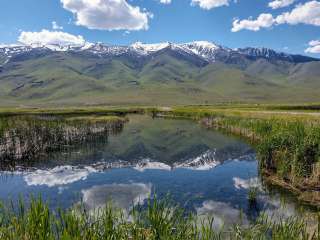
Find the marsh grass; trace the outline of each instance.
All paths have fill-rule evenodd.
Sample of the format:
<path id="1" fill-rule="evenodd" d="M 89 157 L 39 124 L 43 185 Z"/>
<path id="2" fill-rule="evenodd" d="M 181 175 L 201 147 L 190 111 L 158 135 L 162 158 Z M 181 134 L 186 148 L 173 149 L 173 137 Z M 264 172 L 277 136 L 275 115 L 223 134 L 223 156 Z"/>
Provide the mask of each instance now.
<path id="1" fill-rule="evenodd" d="M 244 109 L 213 109 L 209 107 L 200 108 L 188 107 L 184 108 L 175 108 L 169 111 L 159 111 L 158 115 L 163 116 L 185 118 L 193 119 L 199 121 L 208 128 L 214 128 L 246 139 L 255 146 L 259 160 L 260 169 L 263 174 L 274 177 L 277 176 L 280 181 L 275 181 L 275 183 L 289 186 L 289 189 L 294 189 L 300 195 L 309 190 L 308 197 L 300 199 L 319 206 L 320 202 L 319 192 L 313 190 L 319 189 L 320 185 L 320 122 L 319 118 L 312 115 L 283 113 L 266 113 L 260 110 L 249 111 Z M 276 107 L 269 106 L 270 109 L 285 109 L 285 105 Z M 303 106 L 294 108 L 289 106 L 288 109 L 304 109 Z M 317 110 L 317 105 L 310 107 Z"/>
<path id="2" fill-rule="evenodd" d="M 96 240 L 104 239 L 117 240 L 191 240 L 250 239 L 254 240 L 259 239 L 266 239 L 285 240 L 289 239 L 316 240 L 320 239 L 318 232 L 319 227 L 312 230 L 307 228 L 302 219 L 292 218 L 284 219 L 276 223 L 271 221 L 269 218 L 262 215 L 254 222 L 250 226 L 232 225 L 218 230 L 213 227 L 213 218 L 209 217 L 207 221 L 199 221 L 196 215 L 186 213 L 183 209 L 176 205 L 173 206 L 165 200 L 152 199 L 148 201 L 146 209 L 140 206 L 132 208 L 130 220 L 120 209 L 113 207 L 111 203 L 108 203 L 105 208 L 100 209 L 98 214 L 93 214 L 81 208 L 76 211 L 73 209 L 66 210 L 58 209 L 55 211 L 50 210 L 47 203 L 38 198 L 33 198 L 27 208 L 21 199 L 15 208 L 13 203 L 9 208 L 2 204 L 0 208 L 0 238 L 4 240 L 15 240 L 19 239 L 28 240 L 71 240 L 75 239 Z"/>
<path id="3" fill-rule="evenodd" d="M 256 204 L 257 200 L 258 191 L 258 187 L 253 186 L 249 186 L 248 195 L 248 200 L 250 205 L 252 205 Z"/>
<path id="4" fill-rule="evenodd" d="M 115 134 L 121 131 L 127 119 L 123 117 L 115 116 L 76 116 L 78 117 L 70 116 L 40 115 L 32 115 L 27 116 L 18 116 L 4 117 L 0 118 L 0 158 L 1 162 L 25 161 L 36 158 L 39 154 L 45 154 L 56 151 L 60 151 L 71 146 L 94 140 L 98 138 L 107 139 L 110 134 Z"/>

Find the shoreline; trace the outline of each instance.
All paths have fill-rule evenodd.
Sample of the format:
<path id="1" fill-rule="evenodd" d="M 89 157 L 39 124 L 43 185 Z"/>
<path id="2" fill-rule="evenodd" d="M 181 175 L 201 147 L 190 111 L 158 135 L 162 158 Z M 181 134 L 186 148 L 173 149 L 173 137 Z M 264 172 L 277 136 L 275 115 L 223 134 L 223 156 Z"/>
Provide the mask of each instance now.
<path id="1" fill-rule="evenodd" d="M 229 116 L 226 116 L 224 112 L 215 109 L 211 113 L 207 110 L 203 111 L 195 110 L 193 111 L 186 108 L 184 112 L 183 109 L 176 110 L 160 111 L 157 115 L 158 117 L 181 118 L 189 119 L 196 121 L 210 129 L 214 129 L 228 133 L 235 136 L 248 140 L 251 144 L 256 145 L 258 149 L 264 144 L 265 136 L 260 135 L 249 127 L 243 127 Z M 261 165 L 264 159 L 270 158 L 275 163 L 279 154 L 281 158 L 281 150 L 276 150 L 271 148 L 272 153 L 269 153 L 269 156 L 265 156 L 260 152 L 258 150 L 258 159 L 262 174 L 263 179 L 271 185 L 275 185 L 287 190 L 295 195 L 298 201 L 310 206 L 320 208 L 320 181 L 310 179 L 314 176 L 304 177 L 298 177 L 293 175 L 282 177 L 278 175 L 275 169 L 277 165 L 272 166 L 270 169 L 266 166 Z M 251 118 L 250 116 L 246 117 L 238 117 L 238 120 L 252 121 L 261 120 L 261 118 Z M 302 115 L 305 117 L 306 115 L 313 116 L 318 116 L 319 113 L 307 114 L 301 114 L 295 113 L 291 115 L 300 117 Z M 318 170 L 318 163 L 317 162 L 314 168 L 317 168 L 312 173 Z M 261 112 L 257 111 L 258 115 L 260 113 L 266 114 L 265 110 Z M 252 114 L 252 111 L 243 112 L 248 114 Z M 279 112 L 269 112 L 267 113 L 279 114 Z M 320 178 L 317 174 L 316 178 Z M 280 112 L 282 113 L 287 114 L 286 112 Z"/>

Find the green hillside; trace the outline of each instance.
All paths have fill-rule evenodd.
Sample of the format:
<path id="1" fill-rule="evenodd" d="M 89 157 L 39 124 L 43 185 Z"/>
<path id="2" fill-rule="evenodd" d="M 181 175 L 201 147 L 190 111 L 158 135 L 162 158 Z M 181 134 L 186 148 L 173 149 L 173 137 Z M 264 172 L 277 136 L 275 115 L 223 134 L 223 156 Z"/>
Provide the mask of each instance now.
<path id="1" fill-rule="evenodd" d="M 199 104 L 232 101 L 243 102 L 313 102 L 320 101 L 318 90 L 320 86 L 320 62 L 292 63 L 282 61 L 272 62 L 262 59 L 249 61 L 241 59 L 231 64 L 217 61 L 213 63 L 206 63 L 201 59 L 194 56 L 187 56 L 168 51 L 162 51 L 148 58 L 137 58 L 129 56 L 103 57 L 86 54 L 67 52 L 53 52 L 36 56 L 17 57 L 6 64 L 0 69 L 0 105 L 7 105 L 88 105 L 102 104 L 109 105 L 165 105 L 188 104 Z"/>

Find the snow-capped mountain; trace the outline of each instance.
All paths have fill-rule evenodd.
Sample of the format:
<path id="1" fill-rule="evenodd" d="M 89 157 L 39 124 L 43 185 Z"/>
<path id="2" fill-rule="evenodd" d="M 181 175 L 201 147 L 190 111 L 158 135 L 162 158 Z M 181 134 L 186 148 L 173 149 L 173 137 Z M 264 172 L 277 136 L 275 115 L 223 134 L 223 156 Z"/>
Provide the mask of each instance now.
<path id="1" fill-rule="evenodd" d="M 146 44 L 139 42 L 133 43 L 130 47 L 132 50 L 143 55 L 146 55 L 154 53 L 166 48 L 174 48 L 174 45 L 168 42 L 159 43 L 155 44 Z"/>
<path id="2" fill-rule="evenodd" d="M 224 48 L 220 46 L 210 42 L 204 41 L 197 41 L 195 42 L 194 42 L 182 44 L 180 46 L 187 51 L 190 51 L 196 55 L 200 56 L 207 60 L 212 61 L 214 61 L 217 53 L 218 52 L 222 50 L 223 51 L 230 51 L 230 49 Z"/>
<path id="3" fill-rule="evenodd" d="M 315 61 L 319 59 L 298 55 L 293 55 L 275 51 L 271 49 L 263 48 L 254 48 L 232 49 L 224 47 L 208 41 L 196 41 L 194 42 L 178 44 L 167 42 L 152 44 L 146 44 L 139 42 L 137 42 L 129 46 L 114 46 L 101 43 L 87 43 L 83 46 L 61 45 L 21 45 L 0 45 L 0 65 L 4 65 L 5 63 L 9 62 L 11 58 L 17 55 L 34 51 L 63 52 L 78 52 L 96 55 L 100 57 L 109 56 L 117 56 L 127 54 L 146 57 L 164 50 L 171 50 L 180 53 L 195 56 L 209 63 L 220 61 L 225 62 L 230 59 L 239 58 L 257 59 L 261 58 L 274 61 L 275 60 L 287 61 L 296 63 L 301 62 Z"/>
<path id="4" fill-rule="evenodd" d="M 222 50 L 222 49 L 227 50 L 227 49 L 213 43 L 205 41 L 197 41 L 193 42 L 180 44 L 176 44 L 168 42 L 166 42 L 155 44 L 144 44 L 140 42 L 135 43 L 130 46 L 132 49 L 138 53 L 145 55 L 151 54 L 167 48 L 169 49 L 196 55 L 203 58 L 207 60 L 213 61 L 215 55 L 217 51 Z"/>
<path id="5" fill-rule="evenodd" d="M 315 60 L 314 58 L 310 58 L 310 57 L 299 55 L 289 54 L 282 52 L 278 52 L 272 49 L 266 48 L 254 48 L 246 47 L 248 48 L 236 49 L 234 50 L 240 53 L 254 59 L 261 58 L 263 58 L 271 60 L 279 60 L 291 62 L 307 62 L 311 60 Z"/>
<path id="6" fill-rule="evenodd" d="M 7 63 L 10 59 L 12 56 L 32 51 L 33 48 L 31 46 L 17 45 L 0 45 L 0 66 L 1 64 L 1 59 L 3 59 L 3 64 Z"/>
<path id="7" fill-rule="evenodd" d="M 87 44 L 81 47 L 73 48 L 72 51 L 81 52 L 87 52 L 101 56 L 106 55 L 115 55 L 115 56 L 127 53 L 129 51 L 129 47 L 125 46 L 112 46 L 106 45 L 102 43 L 98 43 L 94 44 Z"/>
<path id="8" fill-rule="evenodd" d="M 210 42 L 204 41 L 198 41 L 187 43 L 172 43 L 168 42 L 149 44 L 138 42 L 128 46 L 107 45 L 102 43 L 86 43 L 82 45 L 59 45 L 55 44 L 47 45 L 0 45 L 0 104 L 5 102 L 38 103 L 60 101 L 64 103 L 69 103 L 70 99 L 80 104 L 125 104 L 131 103 L 168 105 L 175 104 L 200 104 L 221 101 L 262 101 L 277 100 L 286 101 L 291 98 L 295 100 L 315 102 L 319 101 L 319 93 L 320 59 L 299 55 L 287 54 L 264 48 L 253 48 L 233 49 Z M 301 95 L 297 94 L 297 89 L 301 89 Z"/>

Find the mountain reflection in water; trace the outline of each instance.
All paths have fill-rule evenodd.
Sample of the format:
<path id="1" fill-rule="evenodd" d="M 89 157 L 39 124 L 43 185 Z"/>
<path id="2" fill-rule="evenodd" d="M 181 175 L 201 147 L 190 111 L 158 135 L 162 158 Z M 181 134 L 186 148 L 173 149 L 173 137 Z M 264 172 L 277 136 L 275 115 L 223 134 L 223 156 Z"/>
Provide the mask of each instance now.
<path id="1" fill-rule="evenodd" d="M 218 227 L 224 224 L 232 224 L 239 221 L 246 224 L 263 212 L 277 220 L 283 217 L 289 217 L 300 213 L 300 205 L 293 200 L 287 193 L 266 191 L 265 185 L 260 182 L 255 152 L 250 146 L 236 138 L 203 128 L 198 124 L 185 120 L 153 119 L 149 116 L 137 115 L 132 115 L 121 132 L 108 136 L 108 141 L 101 141 L 94 138 L 90 141 L 59 152 L 52 153 L 25 165 L 21 165 L 12 172 L 1 171 L 0 197 L 2 200 L 17 199 L 21 195 L 27 198 L 30 194 L 36 195 L 41 194 L 44 200 L 49 200 L 50 208 L 60 207 L 69 208 L 81 202 L 91 211 L 103 207 L 109 199 L 114 205 L 129 211 L 133 204 L 142 203 L 150 196 L 155 194 L 161 199 L 169 193 L 171 198 L 187 210 L 197 213 L 203 220 L 207 215 L 215 217 L 214 225 Z M 257 203 L 253 206 L 248 203 L 248 192 L 251 186 L 258 188 Z M 286 204 L 280 199 L 283 193 L 286 199 Z"/>

